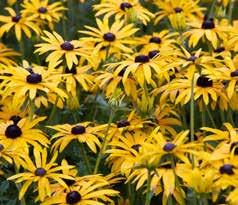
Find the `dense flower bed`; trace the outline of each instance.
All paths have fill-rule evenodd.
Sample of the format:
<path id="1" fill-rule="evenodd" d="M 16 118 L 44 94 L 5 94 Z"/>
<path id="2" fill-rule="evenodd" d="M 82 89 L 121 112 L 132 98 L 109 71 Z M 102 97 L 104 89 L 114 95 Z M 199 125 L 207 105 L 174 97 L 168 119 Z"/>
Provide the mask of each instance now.
<path id="1" fill-rule="evenodd" d="M 31 205 L 35 204 L 50 205 L 160 205 L 178 205 L 238 204 L 238 92 L 237 88 L 238 76 L 238 22 L 235 15 L 238 11 L 238 3 L 233 0 L 80 0 L 0 0 L 0 194 L 0 204 L 9 205 Z"/>

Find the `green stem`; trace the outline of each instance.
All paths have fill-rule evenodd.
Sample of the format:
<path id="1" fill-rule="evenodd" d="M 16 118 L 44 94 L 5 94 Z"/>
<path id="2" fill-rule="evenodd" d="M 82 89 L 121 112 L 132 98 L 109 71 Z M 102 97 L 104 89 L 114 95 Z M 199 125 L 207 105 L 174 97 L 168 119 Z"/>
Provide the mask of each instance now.
<path id="1" fill-rule="evenodd" d="M 212 2 L 208 16 L 208 17 L 212 17 L 212 14 L 214 14 L 214 9 L 217 2 L 217 0 L 213 0 Z"/>
<path id="2" fill-rule="evenodd" d="M 230 25 L 232 22 L 232 16 L 234 5 L 234 0 L 230 0 L 228 14 L 228 18 Z"/>
<path id="3" fill-rule="evenodd" d="M 151 197 L 151 189 L 150 191 L 151 187 L 151 179 L 152 181 L 151 173 L 149 169 L 147 169 L 148 173 L 147 184 L 146 199 L 145 205 L 150 205 Z"/>
<path id="4" fill-rule="evenodd" d="M 93 174 L 97 174 L 99 168 L 100 162 L 102 158 L 105 147 L 106 147 L 107 139 L 109 132 L 109 131 L 112 121 L 113 120 L 115 111 L 111 108 L 110 113 L 109 119 L 107 124 L 108 124 L 105 135 L 103 139 L 102 146 L 97 157 L 95 166 Z"/>
<path id="5" fill-rule="evenodd" d="M 83 145 L 82 143 L 78 143 L 80 144 L 80 152 L 82 156 L 86 166 L 87 172 L 89 174 L 93 173 L 92 172 L 90 164 L 87 156 Z"/>
<path id="6" fill-rule="evenodd" d="M 214 120 L 210 111 L 210 110 L 206 104 L 206 107 L 205 107 L 208 114 L 208 116 L 212 124 L 213 128 L 216 128 L 216 124 Z"/>
<path id="7" fill-rule="evenodd" d="M 26 205 L 26 202 L 24 196 L 22 197 L 22 199 L 20 200 L 20 205 Z M 21 190 L 22 186 L 20 182 L 19 184 L 16 184 L 16 186 L 18 190 L 18 193 L 20 193 L 20 190 Z M 19 174 L 19 169 L 17 167 L 15 169 L 16 174 Z M 16 165 L 15 165 L 16 166 Z"/>
<path id="8" fill-rule="evenodd" d="M 202 101 L 203 102 L 202 111 L 202 127 L 206 126 L 206 114 L 204 110 L 204 102 Z"/>
<path id="9" fill-rule="evenodd" d="M 48 119 L 48 123 L 50 123 L 53 119 L 55 115 L 57 107 L 57 103 L 58 103 L 59 98 L 58 95 L 52 109 Z"/>
<path id="10" fill-rule="evenodd" d="M 29 119 L 32 120 L 35 112 L 35 105 L 33 100 L 29 98 L 29 104 L 30 108 Z"/>
<path id="11" fill-rule="evenodd" d="M 23 35 L 22 38 L 19 42 L 19 48 L 21 55 L 21 59 L 24 60 L 25 56 L 24 44 L 24 40 L 23 37 L 24 39 Z"/>
<path id="12" fill-rule="evenodd" d="M 228 118 L 230 123 L 234 126 L 234 123 L 232 113 L 232 111 L 229 107 L 228 112 Z"/>
<path id="13" fill-rule="evenodd" d="M 194 131 L 195 133 L 194 128 L 194 73 L 192 77 L 191 88 L 191 93 L 190 108 L 190 134 L 191 142 L 195 141 L 194 140 Z M 192 164 L 194 168 L 194 159 L 192 155 Z"/>

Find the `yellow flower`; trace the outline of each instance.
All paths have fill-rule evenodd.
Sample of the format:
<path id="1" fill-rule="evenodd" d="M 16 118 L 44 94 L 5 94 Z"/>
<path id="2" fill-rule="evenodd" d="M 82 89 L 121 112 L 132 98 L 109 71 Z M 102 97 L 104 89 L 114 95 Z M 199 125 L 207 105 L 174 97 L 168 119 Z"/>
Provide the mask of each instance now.
<path id="1" fill-rule="evenodd" d="M 10 66 L 11 65 L 16 65 L 16 62 L 14 60 L 15 57 L 20 56 L 20 54 L 12 49 L 11 48 L 7 48 L 4 44 L 0 43 L 0 63 L 4 65 Z"/>
<path id="2" fill-rule="evenodd" d="M 14 175 L 8 178 L 8 180 L 16 180 L 16 183 L 24 182 L 22 187 L 19 193 L 19 199 L 23 198 L 26 192 L 32 183 L 37 183 L 37 189 L 40 201 L 43 201 L 47 196 L 51 196 L 52 192 L 51 188 L 51 184 L 56 182 L 67 188 L 67 184 L 64 182 L 64 178 L 65 179 L 73 180 L 73 177 L 69 176 L 68 175 L 59 173 L 60 170 L 61 172 L 64 168 L 68 167 L 72 167 L 73 166 L 66 165 L 60 166 L 55 162 L 59 153 L 55 152 L 49 162 L 47 162 L 47 151 L 48 150 L 44 149 L 41 151 L 34 149 L 33 154 L 34 152 L 34 160 L 33 162 L 29 156 L 25 156 L 25 157 L 21 159 L 21 165 L 25 170 L 25 172 Z"/>
<path id="3" fill-rule="evenodd" d="M 114 52 L 118 52 L 131 53 L 134 51 L 128 46 L 136 43 L 136 42 L 130 38 L 133 34 L 135 34 L 138 30 L 136 27 L 135 29 L 133 24 L 124 25 L 126 23 L 122 20 L 116 20 L 110 27 L 109 23 L 109 19 L 107 18 L 103 18 L 102 22 L 99 18 L 96 18 L 98 29 L 93 27 L 87 26 L 84 27 L 88 29 L 88 31 L 82 30 L 78 32 L 89 35 L 91 37 L 84 37 L 80 39 L 80 41 L 85 42 L 93 42 L 94 44 L 93 51 L 94 53 L 98 53 L 102 48 L 108 49 L 108 52 L 107 50 L 109 56 Z"/>
<path id="4" fill-rule="evenodd" d="M 47 126 L 50 128 L 57 131 L 57 133 L 52 136 L 52 140 L 56 139 L 56 140 L 52 146 L 53 149 L 59 149 L 59 152 L 62 152 L 70 142 L 74 140 L 78 140 L 81 143 L 86 143 L 91 150 L 95 153 L 97 152 L 97 146 L 100 147 L 101 145 L 100 141 L 99 141 L 98 137 L 103 136 L 103 131 L 106 127 L 103 125 L 98 125 L 94 126 L 89 122 L 84 122 L 74 125 L 67 124 L 51 126 Z"/>
<path id="5" fill-rule="evenodd" d="M 24 118 L 18 121 L 9 121 L 4 123 L 0 123 L 0 143 L 5 147 L 12 145 L 11 146 L 28 150 L 30 145 L 36 148 L 37 149 L 41 149 L 41 145 L 47 147 L 49 143 L 49 141 L 45 135 L 41 130 L 33 128 L 34 127 L 40 122 L 44 120 L 46 118 L 44 117 L 40 117 L 34 119 L 30 121 L 28 118 Z"/>
<path id="6" fill-rule="evenodd" d="M 186 0 L 168 0 L 166 1 L 160 0 L 156 1 L 155 2 L 155 3 L 159 10 L 156 14 L 155 23 L 159 23 L 162 20 L 167 17 L 167 18 L 171 16 L 172 15 L 180 14 L 184 16 L 186 21 L 187 22 L 198 19 L 202 17 L 202 10 L 203 12 L 204 8 L 199 7 L 198 2 L 200 1 Z"/>
<path id="7" fill-rule="evenodd" d="M 20 41 L 22 37 L 22 31 L 23 31 L 29 39 L 31 36 L 31 30 L 32 30 L 37 34 L 39 34 L 39 28 L 33 21 L 32 15 L 31 17 L 24 17 L 16 13 L 12 8 L 8 7 L 4 9 L 7 10 L 9 12 L 10 16 L 6 16 L 0 15 L 0 22 L 1 22 L 5 23 L 0 27 L 0 37 L 2 37 L 4 33 L 7 33 L 10 29 L 14 27 L 17 40 Z"/>
<path id="8" fill-rule="evenodd" d="M 64 60 L 67 65 L 69 69 L 71 69 L 73 65 L 77 65 L 79 61 L 77 57 L 82 56 L 88 58 L 82 51 L 80 42 L 78 40 L 66 41 L 57 33 L 55 32 L 51 33 L 47 31 L 44 31 L 45 36 L 40 37 L 46 42 L 38 44 L 34 45 L 38 48 L 35 51 L 35 53 L 39 53 L 39 55 L 41 55 L 45 53 L 50 52 L 46 59 L 46 62 L 49 62 L 49 67 L 54 68 L 58 66 Z"/>
<path id="9" fill-rule="evenodd" d="M 198 44 L 199 40 L 205 37 L 208 42 L 210 42 L 213 47 L 213 48 L 217 48 L 219 40 L 225 40 L 227 37 L 228 27 L 221 25 L 218 24 L 213 18 L 209 18 L 206 16 L 205 16 L 202 22 L 198 20 L 194 22 L 188 24 L 191 28 L 190 30 L 184 33 L 185 38 L 189 38 L 189 45 L 190 47 L 194 47 Z"/>
<path id="10" fill-rule="evenodd" d="M 66 9 L 62 4 L 61 2 L 55 2 L 51 4 L 47 1 L 49 0 L 31 0 L 29 1 L 23 2 L 22 6 L 23 8 L 21 11 L 22 16 L 26 16 L 24 17 L 30 16 L 34 16 L 34 20 L 37 22 L 39 22 L 40 26 L 42 23 L 42 26 L 47 25 L 52 29 L 53 29 L 54 23 L 59 22 L 61 17 L 62 17 L 63 13 Z"/>
<path id="11" fill-rule="evenodd" d="M 9 67 L 2 72 L 9 75 L 4 75 L 0 76 L 0 79 L 3 79 L 2 88 L 4 87 L 4 92 L 3 97 L 7 97 L 13 94 L 13 104 L 17 104 L 17 101 L 20 99 L 24 101 L 28 99 L 34 100 L 38 94 L 41 95 L 48 93 L 50 91 L 57 94 L 61 99 L 67 98 L 67 96 L 62 89 L 57 87 L 60 82 L 60 78 L 58 76 L 58 71 L 51 69 L 46 70 L 44 67 L 36 65 L 35 64 L 31 65 L 24 60 L 23 66 L 13 67 Z"/>
<path id="12" fill-rule="evenodd" d="M 135 18 L 142 22 L 142 23 L 146 25 L 150 20 L 150 19 L 154 17 L 154 14 L 153 14 L 149 11 L 141 6 L 140 2 L 137 0 L 129 0 L 125 2 L 124 0 L 105 0 L 104 2 L 93 6 L 93 8 L 97 11 L 96 13 L 96 17 L 101 15 L 105 15 L 106 19 L 114 15 L 116 20 L 124 18 L 126 20 L 132 20 L 133 22 L 134 18 Z"/>

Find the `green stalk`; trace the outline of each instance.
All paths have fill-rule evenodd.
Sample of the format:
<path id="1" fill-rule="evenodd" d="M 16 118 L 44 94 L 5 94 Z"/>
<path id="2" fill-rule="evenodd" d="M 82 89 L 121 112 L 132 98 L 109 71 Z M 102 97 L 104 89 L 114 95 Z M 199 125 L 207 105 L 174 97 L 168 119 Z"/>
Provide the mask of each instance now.
<path id="1" fill-rule="evenodd" d="M 191 142 L 195 141 L 194 140 L 194 131 L 195 133 L 194 128 L 194 102 L 195 104 L 194 99 L 194 73 L 192 77 L 191 88 L 191 93 L 190 108 L 190 134 Z M 192 155 L 192 164 L 194 168 L 194 159 Z"/>
<path id="2" fill-rule="evenodd" d="M 35 112 L 35 105 L 33 100 L 29 98 L 29 104 L 30 108 L 29 119 L 32 120 Z"/>
<path id="3" fill-rule="evenodd" d="M 55 115 L 57 107 L 58 99 L 59 101 L 59 97 L 58 95 L 52 109 L 48 119 L 48 124 L 52 121 Z"/>
<path id="4" fill-rule="evenodd" d="M 212 14 L 214 14 L 215 4 L 216 6 L 217 0 L 213 0 L 209 11 L 208 17 L 212 17 Z"/>
<path id="5" fill-rule="evenodd" d="M 206 104 L 206 107 L 205 107 L 208 114 L 210 120 L 212 124 L 213 128 L 216 128 L 216 124 L 214 120 L 210 111 L 210 110 Z"/>
<path id="6" fill-rule="evenodd" d="M 20 204 L 22 205 L 26 205 L 26 202 L 24 197 L 24 195 L 20 201 Z M 19 193 L 22 187 L 21 183 L 17 184 L 16 185 L 16 186 L 18 190 Z M 15 171 L 17 175 L 19 172 L 19 170 L 16 166 Z"/>
<path id="7" fill-rule="evenodd" d="M 80 144 L 80 150 L 79 148 L 80 152 L 81 156 L 82 156 L 86 166 L 87 172 L 89 174 L 93 173 L 92 172 L 90 164 L 87 156 L 83 145 L 82 143 L 78 143 Z"/>
<path id="8" fill-rule="evenodd" d="M 97 174 L 99 168 L 100 162 L 102 158 L 105 147 L 106 147 L 107 139 L 109 132 L 109 131 L 112 121 L 113 120 L 115 111 L 111 108 L 110 113 L 109 119 L 107 124 L 108 124 L 106 131 L 106 133 L 103 139 L 102 146 L 97 157 L 95 166 L 93 174 Z"/>
<path id="9" fill-rule="evenodd" d="M 230 25 L 232 22 L 232 16 L 234 5 L 234 0 L 230 0 L 228 14 L 228 18 Z"/>
<path id="10" fill-rule="evenodd" d="M 149 169 L 147 169 L 148 173 L 147 184 L 146 199 L 145 205 L 150 205 L 151 197 L 151 190 L 150 192 L 151 186 L 151 179 L 152 181 L 151 173 Z"/>

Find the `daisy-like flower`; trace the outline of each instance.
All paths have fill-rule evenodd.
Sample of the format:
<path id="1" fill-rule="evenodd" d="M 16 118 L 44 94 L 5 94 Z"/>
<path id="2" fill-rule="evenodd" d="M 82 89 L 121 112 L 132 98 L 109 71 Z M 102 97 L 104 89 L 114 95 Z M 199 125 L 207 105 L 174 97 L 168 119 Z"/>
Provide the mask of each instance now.
<path id="1" fill-rule="evenodd" d="M 0 43 L 0 64 L 7 65 L 7 66 L 12 65 L 16 65 L 16 64 L 14 60 L 15 57 L 20 56 L 20 54 L 12 49 L 11 48 L 7 48 L 4 44 Z"/>
<path id="2" fill-rule="evenodd" d="M 23 66 L 13 67 L 8 67 L 6 70 L 2 71 L 5 75 L 0 76 L 0 79 L 3 79 L 2 88 L 4 87 L 4 97 L 7 97 L 13 94 L 13 104 L 17 104 L 17 100 L 24 98 L 24 102 L 27 98 L 31 100 L 35 99 L 37 95 L 41 95 L 50 92 L 56 93 L 59 97 L 63 99 L 67 98 L 67 96 L 62 89 L 57 87 L 60 82 L 60 79 L 58 75 L 58 71 L 52 69 L 46 70 L 44 67 L 36 65 L 31 65 L 24 60 Z"/>
<path id="3" fill-rule="evenodd" d="M 66 165 L 60 166 L 55 162 L 59 153 L 55 152 L 49 162 L 47 162 L 47 151 L 48 150 L 44 149 L 41 151 L 34 149 L 33 153 L 34 155 L 34 161 L 32 161 L 30 157 L 28 155 L 24 157 L 21 161 L 21 165 L 25 170 L 25 172 L 14 175 L 8 178 L 8 180 L 16 180 L 16 184 L 17 183 L 23 182 L 23 185 L 19 193 L 19 199 L 22 199 L 28 189 L 32 183 L 37 184 L 37 189 L 40 201 L 43 201 L 47 196 L 51 196 L 52 192 L 50 184 L 57 182 L 66 188 L 67 188 L 67 184 L 64 181 L 64 179 L 73 180 L 73 177 L 60 173 L 63 169 L 68 167 L 72 167 L 73 166 Z"/>
<path id="4" fill-rule="evenodd" d="M 12 8 L 8 7 L 4 9 L 7 10 L 9 12 L 10 16 L 5 16 L 1 15 L 0 18 L 0 22 L 3 22 L 3 25 L 1 25 L 0 30 L 0 36 L 1 38 L 3 34 L 8 32 L 11 28 L 14 28 L 15 30 L 15 34 L 18 41 L 20 41 L 22 37 L 22 32 L 24 32 L 29 39 L 31 36 L 31 30 L 32 30 L 37 34 L 39 34 L 39 27 L 33 22 L 33 18 L 32 16 L 28 17 L 24 17 L 19 14 L 16 13 Z"/>
<path id="5" fill-rule="evenodd" d="M 163 59 L 159 60 L 156 58 L 154 58 L 155 56 L 140 54 L 137 54 L 133 55 L 125 55 L 127 59 L 123 61 L 116 63 L 111 63 L 106 65 L 108 70 L 113 70 L 113 71 L 117 76 L 120 72 L 124 72 L 122 79 L 122 82 L 125 83 L 130 73 L 132 75 L 142 88 L 145 86 L 145 82 L 155 87 L 156 86 L 154 77 L 157 73 L 157 75 L 161 75 L 161 73 L 166 73 L 168 69 L 167 64 Z M 155 54 L 158 55 L 158 52 Z"/>
<path id="6" fill-rule="evenodd" d="M 223 106 L 227 108 L 227 103 L 228 99 L 225 92 L 224 91 L 224 85 L 220 82 L 212 79 L 204 75 L 200 75 L 196 72 L 194 75 L 194 100 L 201 98 L 205 105 L 208 105 L 210 101 L 215 104 L 217 103 L 219 97 L 220 102 Z M 181 103 L 182 104 L 186 104 L 190 101 L 191 97 L 192 80 L 191 77 L 183 78 L 174 79 L 168 86 L 164 87 L 168 91 L 161 94 L 163 95 L 169 95 L 169 92 L 176 93 L 179 95 L 173 100 L 175 100 L 175 104 Z M 167 97 L 163 96 L 163 99 Z"/>
<path id="7" fill-rule="evenodd" d="M 154 2 L 156 6 L 157 6 L 159 10 L 156 14 L 155 21 L 155 23 L 159 23 L 162 20 L 166 18 L 168 18 L 172 15 L 180 14 L 184 16 L 186 22 L 190 21 L 195 20 L 202 17 L 203 16 L 202 11 L 205 9 L 203 8 L 202 8 L 198 5 L 199 1 L 187 0 L 169 0 L 167 1 L 159 0 Z"/>
<path id="8" fill-rule="evenodd" d="M 96 180 L 86 180 L 81 182 L 80 186 L 74 187 L 67 191 L 62 192 L 62 191 L 57 192 L 52 196 L 46 199 L 42 204 L 43 205 L 67 205 L 71 204 L 78 205 L 103 205 L 106 203 L 111 202 L 113 201 L 109 198 L 118 195 L 119 192 L 109 188 L 105 187 L 105 183 L 94 181 Z"/>
<path id="9" fill-rule="evenodd" d="M 58 149 L 60 153 L 61 152 L 62 152 L 70 142 L 74 140 L 78 140 L 81 143 L 86 143 L 91 150 L 95 153 L 97 152 L 97 147 L 101 147 L 101 144 L 98 138 L 104 136 L 103 132 L 106 126 L 102 125 L 97 125 L 93 126 L 90 122 L 83 122 L 78 124 L 73 125 L 67 124 L 60 125 L 48 126 L 50 128 L 57 131 L 57 133 L 53 135 L 51 139 L 56 139 L 56 140 L 52 146 L 54 150 Z"/>
<path id="10" fill-rule="evenodd" d="M 66 41 L 57 33 L 55 32 L 51 33 L 47 31 L 44 31 L 45 36 L 41 37 L 43 41 L 46 41 L 43 43 L 37 44 L 34 46 L 38 48 L 35 51 L 35 53 L 39 53 L 41 55 L 45 53 L 50 52 L 46 59 L 46 62 L 49 62 L 49 67 L 55 68 L 56 67 L 65 60 L 67 65 L 69 69 L 71 69 L 73 65 L 77 65 L 79 61 L 78 56 L 82 56 L 88 59 L 88 55 L 87 57 L 82 51 L 80 42 L 78 40 Z"/>
<path id="11" fill-rule="evenodd" d="M 118 172 L 124 175 L 124 173 L 127 177 L 128 175 L 132 170 L 135 165 L 136 160 L 135 162 L 136 157 L 139 153 L 140 148 L 146 140 L 146 133 L 143 132 L 138 130 L 134 133 L 126 132 L 123 136 L 122 134 L 119 138 L 113 139 L 108 145 L 111 147 L 105 152 L 110 155 L 106 158 L 109 164 L 112 168 L 112 172 Z"/>
<path id="12" fill-rule="evenodd" d="M 219 40 L 225 40 L 227 37 L 227 31 L 229 30 L 228 27 L 221 25 L 213 18 L 208 18 L 206 15 L 201 23 L 199 20 L 187 24 L 191 27 L 189 31 L 185 32 L 184 35 L 187 38 L 189 38 L 189 45 L 190 47 L 194 47 L 198 44 L 199 40 L 205 37 L 208 42 L 210 42 L 214 49 L 215 48 L 216 49 L 218 45 Z"/>
<path id="13" fill-rule="evenodd" d="M 84 30 L 78 32 L 89 35 L 91 37 L 85 37 L 80 39 L 80 41 L 85 42 L 92 42 L 95 44 L 93 53 L 94 51 L 96 54 L 99 50 L 105 47 L 108 49 L 108 55 L 112 54 L 112 52 L 117 52 L 132 53 L 132 49 L 128 46 L 133 44 L 137 43 L 136 42 L 130 38 L 133 34 L 135 34 L 138 30 L 136 27 L 135 29 L 133 24 L 124 25 L 126 23 L 122 20 L 116 20 L 110 27 L 108 18 L 105 18 L 101 21 L 98 17 L 96 20 L 98 28 L 98 29 L 93 27 L 87 26 L 84 27 L 88 29 L 88 31 Z"/>
<path id="14" fill-rule="evenodd" d="M 189 160 L 187 156 L 187 153 L 198 155 L 201 148 L 200 144 L 196 142 L 188 142 L 188 137 L 189 132 L 188 130 L 184 131 L 182 131 L 174 136 L 170 137 L 165 136 L 160 132 L 159 127 L 158 127 L 153 130 L 148 138 L 148 140 L 146 144 L 145 142 L 141 149 L 141 153 L 142 153 L 140 157 L 142 162 L 151 166 L 157 165 L 161 162 L 162 158 L 168 155 L 171 155 L 177 158 L 186 163 L 189 163 Z"/>
<path id="15" fill-rule="evenodd" d="M 114 15 L 116 19 L 120 19 L 124 18 L 126 20 L 132 20 L 137 19 L 146 25 L 150 20 L 150 19 L 154 17 L 154 14 L 153 14 L 142 6 L 138 0 L 130 0 L 126 1 L 122 0 L 105 0 L 104 2 L 93 6 L 93 7 L 97 12 L 96 11 L 96 16 L 105 15 L 105 18 L 108 18 Z"/>
<path id="16" fill-rule="evenodd" d="M 94 78 L 92 74 L 89 72 L 91 68 L 91 66 L 89 65 L 82 66 L 78 65 L 79 66 L 74 66 L 70 69 L 69 70 L 67 66 L 65 70 L 64 68 L 64 72 L 62 75 L 63 81 L 64 81 L 67 92 L 72 94 L 72 96 L 76 96 L 76 92 L 78 88 L 79 84 L 85 91 L 89 91 L 94 84 L 93 82 Z"/>
<path id="17" fill-rule="evenodd" d="M 41 26 L 48 25 L 52 29 L 53 29 L 54 23 L 58 22 L 62 16 L 63 15 L 63 11 L 67 10 L 66 9 L 62 4 L 61 2 L 55 2 L 50 4 L 48 0 L 32 0 L 24 2 L 23 2 L 22 6 L 23 8 L 21 11 L 22 16 L 34 16 L 34 20 L 38 22 L 40 26 L 42 23 L 43 25 Z"/>
<path id="18" fill-rule="evenodd" d="M 41 130 L 34 128 L 37 124 L 45 119 L 45 117 L 40 117 L 34 119 L 30 121 L 28 118 L 24 118 L 19 121 L 14 121 L 14 120 L 3 123 L 0 123 L 0 142 L 4 147 L 11 146 L 28 150 L 30 145 L 36 148 L 37 149 L 41 149 L 41 145 L 47 147 L 49 143 L 49 141 L 45 135 Z"/>

